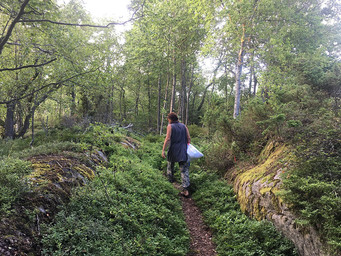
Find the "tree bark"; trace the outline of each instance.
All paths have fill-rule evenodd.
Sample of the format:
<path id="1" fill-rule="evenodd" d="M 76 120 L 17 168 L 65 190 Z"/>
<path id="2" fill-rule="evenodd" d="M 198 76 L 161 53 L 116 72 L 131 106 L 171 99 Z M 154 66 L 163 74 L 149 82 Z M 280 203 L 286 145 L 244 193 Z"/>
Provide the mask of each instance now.
<path id="1" fill-rule="evenodd" d="M 8 41 L 12 33 L 15 26 L 19 21 L 24 14 L 24 10 L 27 5 L 29 1 L 30 0 L 24 0 L 20 7 L 20 9 L 17 15 L 12 22 L 9 27 L 6 33 L 3 37 L 0 37 L 0 56 L 2 53 L 2 51 L 5 45 Z"/>
<path id="2" fill-rule="evenodd" d="M 189 103 L 191 90 L 194 82 L 193 81 L 194 72 L 194 68 L 192 68 L 191 77 L 189 84 L 189 89 L 187 93 L 186 109 L 186 116 L 185 123 L 186 127 L 188 125 L 189 115 Z"/>
<path id="3" fill-rule="evenodd" d="M 5 138 L 14 139 L 15 134 L 14 127 L 14 115 L 16 102 L 8 102 L 10 103 L 6 104 L 6 112 L 5 127 Z"/>
<path id="4" fill-rule="evenodd" d="M 236 73 L 235 92 L 235 96 L 234 109 L 233 118 L 236 119 L 240 114 L 240 108 L 241 88 L 241 79 L 243 64 L 243 60 L 245 52 L 245 48 L 244 50 L 245 44 L 245 38 L 244 40 L 245 34 L 245 26 L 243 23 L 243 30 L 241 40 L 240 50 L 238 56 L 238 60 L 236 68 Z"/>
<path id="5" fill-rule="evenodd" d="M 33 146 L 34 140 L 34 120 L 35 114 L 33 109 L 32 114 L 32 125 L 31 123 L 32 127 L 32 138 L 30 144 L 31 148 Z"/>
<path id="6" fill-rule="evenodd" d="M 254 81 L 254 76 L 255 78 L 254 74 L 255 70 L 254 69 L 254 52 L 252 52 L 251 55 L 250 73 L 249 84 L 249 98 L 252 94 L 252 84 Z"/>
<path id="7" fill-rule="evenodd" d="M 159 133 L 160 129 L 161 113 L 161 73 L 158 78 L 158 98 L 157 115 L 157 130 Z"/>
<path id="8" fill-rule="evenodd" d="M 170 82 L 170 74 L 168 71 L 167 76 L 167 81 L 165 91 L 165 95 L 164 97 L 163 108 L 162 108 L 165 112 L 167 108 L 168 91 L 169 86 Z M 164 114 L 162 114 L 160 129 L 160 135 L 162 135 L 164 122 Z"/>
<path id="9" fill-rule="evenodd" d="M 206 86 L 203 97 L 202 98 L 201 103 L 200 103 L 198 108 L 197 111 L 199 112 L 203 106 L 206 96 L 208 88 L 213 84 L 213 82 L 211 83 L 210 84 Z"/>
<path id="10" fill-rule="evenodd" d="M 139 83 L 136 94 L 135 108 L 135 112 L 136 118 L 139 114 L 139 109 L 138 105 L 139 107 L 140 93 L 141 85 L 141 81 L 139 81 Z"/>
<path id="11" fill-rule="evenodd" d="M 152 106 L 151 93 L 151 86 L 149 82 L 149 78 L 147 82 L 148 84 L 148 128 L 152 128 L 152 123 L 151 118 L 152 116 L 151 111 L 152 107 L 151 104 Z"/>
<path id="12" fill-rule="evenodd" d="M 75 115 L 76 107 L 76 100 L 75 87 L 76 86 L 72 85 L 71 92 L 71 116 L 74 116 Z"/>
<path id="13" fill-rule="evenodd" d="M 181 74 L 181 89 L 180 106 L 180 110 L 181 108 L 180 115 L 180 120 L 183 122 L 185 122 L 186 118 L 186 81 L 186 60 L 184 60 L 182 61 Z"/>
<path id="14" fill-rule="evenodd" d="M 173 73 L 172 90 L 171 99 L 170 108 L 170 112 L 173 112 L 175 103 L 176 84 L 176 59 L 175 55 L 174 55 L 173 60 Z M 174 49 L 173 54 L 174 54 L 175 54 L 175 50 Z"/>
<path id="15" fill-rule="evenodd" d="M 255 96 L 256 95 L 257 87 L 257 85 L 258 81 L 255 73 L 255 71 L 253 75 L 254 78 L 253 79 L 254 83 L 253 88 L 254 86 L 253 91 L 253 95 Z"/>

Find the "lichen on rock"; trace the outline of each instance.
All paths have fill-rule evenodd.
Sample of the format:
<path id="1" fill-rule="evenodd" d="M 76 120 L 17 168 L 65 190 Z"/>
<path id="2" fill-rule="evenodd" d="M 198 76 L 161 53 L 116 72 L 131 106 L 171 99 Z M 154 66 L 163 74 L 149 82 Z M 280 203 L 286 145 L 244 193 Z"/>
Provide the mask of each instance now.
<path id="1" fill-rule="evenodd" d="M 105 165 L 108 161 L 105 155 L 100 150 L 94 150 L 91 152 L 80 153 L 70 152 L 63 152 L 59 154 L 43 155 L 33 156 L 28 159 L 32 164 L 33 171 L 27 177 L 30 189 L 18 202 L 13 215 L 2 219 L 0 223 L 0 255 L 40 255 L 40 247 L 38 239 L 40 235 L 40 224 L 44 222 L 51 222 L 58 211 L 58 206 L 67 203 L 70 199 L 72 188 L 77 186 L 84 185 L 90 180 L 94 178 L 96 173 L 96 166 L 101 165 Z"/>
<path id="2" fill-rule="evenodd" d="M 258 165 L 244 168 L 236 169 L 232 172 L 228 173 L 229 177 L 225 177 L 232 182 L 242 211 L 248 215 L 259 220 L 266 219 L 270 221 L 288 238 L 293 241 L 300 255 L 309 256 L 321 256 L 328 255 L 323 249 L 323 245 L 317 231 L 312 227 L 300 227 L 296 225 L 296 217 L 282 199 L 279 194 L 281 190 L 282 178 L 290 169 L 293 165 L 294 161 L 294 157 L 293 150 L 289 147 L 283 144 L 279 144 L 274 142 L 270 142 L 263 151 L 260 156 Z"/>

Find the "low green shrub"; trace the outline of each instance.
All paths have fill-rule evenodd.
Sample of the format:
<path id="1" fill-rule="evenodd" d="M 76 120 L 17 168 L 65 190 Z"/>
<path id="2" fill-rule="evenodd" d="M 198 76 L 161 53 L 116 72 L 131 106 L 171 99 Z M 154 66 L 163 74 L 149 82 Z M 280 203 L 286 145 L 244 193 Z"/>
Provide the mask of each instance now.
<path id="1" fill-rule="evenodd" d="M 179 200 L 177 198 L 177 192 L 172 186 L 162 175 L 160 171 L 153 168 L 146 162 L 150 158 L 140 159 L 134 152 L 124 149 L 116 152 L 110 159 L 112 168 L 103 168 L 97 171 L 97 175 L 93 181 L 84 187 L 76 189 L 69 205 L 63 208 L 56 216 L 55 223 L 44 227 L 43 232 L 44 255 L 98 255 L 102 256 L 109 255 L 186 255 L 189 247 L 189 236 Z"/>
<path id="2" fill-rule="evenodd" d="M 23 192 L 27 191 L 28 187 L 25 181 L 24 176 L 31 172 L 31 163 L 17 159 L 10 158 L 5 160 L 0 160 L 0 215 L 6 214 L 10 213 L 11 205 L 18 199 L 19 199 Z"/>
<path id="3" fill-rule="evenodd" d="M 147 163 L 156 169 L 161 170 L 167 165 L 167 161 L 164 160 L 161 155 L 162 151 L 163 144 L 164 138 L 161 139 L 163 140 L 158 140 L 157 142 L 153 143 L 154 142 L 149 142 L 149 140 L 142 140 L 139 150 L 137 153 L 141 160 Z"/>
<path id="4" fill-rule="evenodd" d="M 318 125 L 322 127 L 314 131 L 310 129 L 306 135 L 304 140 L 300 142 L 296 153 L 297 159 L 296 166 L 288 175 L 284 177 L 284 186 L 285 190 L 282 194 L 283 198 L 290 204 L 292 208 L 300 217 L 299 224 L 308 224 L 313 226 L 320 231 L 321 237 L 331 246 L 331 250 L 337 254 L 336 251 L 341 251 L 341 244 L 340 240 L 341 228 L 341 200 L 340 196 L 341 192 L 341 132 L 338 128 L 334 129 L 327 126 L 327 122 L 322 122 Z"/>
<path id="5" fill-rule="evenodd" d="M 240 211 L 240 207 L 236 200 L 232 187 L 228 186 L 225 181 L 220 180 L 216 174 L 201 171 L 195 168 L 192 171 L 191 180 L 195 191 L 193 197 L 201 210 L 208 225 L 212 228 L 214 240 L 217 246 L 217 251 L 219 255 L 234 256 L 243 256 L 247 255 L 254 256 L 259 255 L 284 256 L 297 255 L 292 243 L 281 235 L 269 221 L 258 221 L 250 219 Z"/>

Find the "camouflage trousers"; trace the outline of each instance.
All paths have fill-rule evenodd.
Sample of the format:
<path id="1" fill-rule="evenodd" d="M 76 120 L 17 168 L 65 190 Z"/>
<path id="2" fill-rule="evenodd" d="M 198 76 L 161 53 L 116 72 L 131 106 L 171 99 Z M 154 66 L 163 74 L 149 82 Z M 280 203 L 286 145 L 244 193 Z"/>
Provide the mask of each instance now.
<path id="1" fill-rule="evenodd" d="M 183 188 L 187 190 L 190 185 L 189 172 L 190 163 L 188 160 L 187 162 L 183 161 L 184 162 L 179 162 L 179 168 L 181 173 L 182 185 Z M 168 160 L 167 171 L 167 176 L 170 182 L 174 182 L 174 168 L 175 162 L 169 162 Z"/>

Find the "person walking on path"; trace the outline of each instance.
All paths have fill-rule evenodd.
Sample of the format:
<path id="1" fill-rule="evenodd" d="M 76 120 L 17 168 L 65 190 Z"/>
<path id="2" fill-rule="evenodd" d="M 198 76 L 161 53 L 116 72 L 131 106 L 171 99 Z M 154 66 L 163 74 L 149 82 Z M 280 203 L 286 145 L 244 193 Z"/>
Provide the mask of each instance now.
<path id="1" fill-rule="evenodd" d="M 167 115 L 168 123 L 167 132 L 162 151 L 162 157 L 166 159 L 165 151 L 169 145 L 167 156 L 168 165 L 167 166 L 167 176 L 170 182 L 174 182 L 174 168 L 175 162 L 178 162 L 181 173 L 183 193 L 182 191 L 182 196 L 189 197 L 189 188 L 190 184 L 189 173 L 189 169 L 190 163 L 187 154 L 187 146 L 191 141 L 190 135 L 187 127 L 183 124 L 178 121 L 178 117 L 176 113 L 172 112 Z"/>

